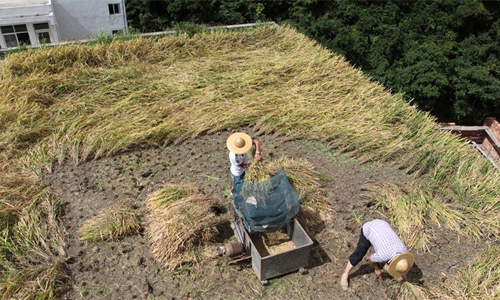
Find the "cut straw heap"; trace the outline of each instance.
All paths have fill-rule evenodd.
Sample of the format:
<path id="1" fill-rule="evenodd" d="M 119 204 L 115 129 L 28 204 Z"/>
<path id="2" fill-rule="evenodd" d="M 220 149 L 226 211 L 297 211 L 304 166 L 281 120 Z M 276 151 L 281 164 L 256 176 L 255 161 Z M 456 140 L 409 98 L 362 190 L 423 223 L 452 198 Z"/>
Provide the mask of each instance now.
<path id="1" fill-rule="evenodd" d="M 326 220 L 330 218 L 333 211 L 331 205 L 326 199 L 320 181 L 314 174 L 314 167 L 308 161 L 299 159 L 292 159 L 284 156 L 276 160 L 269 161 L 263 160 L 252 164 L 249 169 L 246 176 L 246 180 L 252 182 L 259 182 L 268 180 L 282 169 L 284 169 L 290 183 L 297 193 L 301 201 L 300 210 L 296 217 L 309 233 L 314 233 Z"/>
<path id="2" fill-rule="evenodd" d="M 129 202 L 124 202 L 113 205 L 113 206 L 102 211 L 97 215 L 84 222 L 83 226 L 80 229 L 80 239 L 90 241 L 111 240 L 115 240 L 129 234 L 137 233 L 141 227 L 133 210 L 132 204 Z"/>
<path id="3" fill-rule="evenodd" d="M 219 233 L 218 226 L 225 220 L 217 214 L 217 210 L 218 205 L 216 201 L 202 194 L 194 185 L 190 184 L 180 185 L 168 184 L 165 188 L 157 191 L 150 195 L 146 200 L 146 204 L 148 208 L 148 214 L 146 230 L 154 257 L 171 270 L 184 264 L 197 261 L 198 257 L 196 251 L 197 247 L 207 245 L 210 241 L 214 241 Z"/>

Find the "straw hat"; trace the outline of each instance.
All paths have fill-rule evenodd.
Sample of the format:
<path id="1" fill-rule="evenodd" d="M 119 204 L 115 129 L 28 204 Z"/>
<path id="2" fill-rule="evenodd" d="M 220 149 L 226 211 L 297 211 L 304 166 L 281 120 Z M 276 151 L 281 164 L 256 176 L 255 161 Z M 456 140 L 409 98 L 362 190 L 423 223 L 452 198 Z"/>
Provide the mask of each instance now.
<path id="1" fill-rule="evenodd" d="M 245 133 L 241 132 L 237 132 L 230 135 L 227 140 L 227 146 L 231 152 L 235 153 L 236 154 L 244 154 L 248 152 L 251 148 L 252 146 L 252 140 L 250 136 Z"/>
<path id="2" fill-rule="evenodd" d="M 413 255 L 409 252 L 405 252 L 405 253 L 400 254 L 395 257 L 391 261 L 386 267 L 387 272 L 398 281 L 402 280 L 402 276 L 401 275 L 408 272 L 412 267 L 414 263 L 415 259 Z"/>

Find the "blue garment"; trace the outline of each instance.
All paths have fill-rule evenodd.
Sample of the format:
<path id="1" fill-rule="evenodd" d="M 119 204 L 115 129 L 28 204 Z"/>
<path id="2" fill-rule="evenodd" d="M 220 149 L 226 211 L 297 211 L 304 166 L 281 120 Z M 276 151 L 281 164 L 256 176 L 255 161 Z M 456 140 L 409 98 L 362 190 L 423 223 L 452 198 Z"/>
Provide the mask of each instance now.
<path id="1" fill-rule="evenodd" d="M 237 185 L 241 183 L 243 183 L 245 174 L 245 172 L 242 173 L 242 174 L 238 176 L 234 175 L 231 172 L 231 176 L 233 183 L 233 188 Z"/>

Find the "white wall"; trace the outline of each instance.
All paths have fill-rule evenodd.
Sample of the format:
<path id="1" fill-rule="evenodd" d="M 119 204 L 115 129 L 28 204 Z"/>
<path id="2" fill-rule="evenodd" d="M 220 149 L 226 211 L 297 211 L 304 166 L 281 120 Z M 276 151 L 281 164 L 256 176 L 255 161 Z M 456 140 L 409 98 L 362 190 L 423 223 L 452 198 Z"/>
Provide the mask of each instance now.
<path id="1" fill-rule="evenodd" d="M 10 7 L 12 8 L 4 7 L 0 7 L 1 11 L 0 16 L 0 20 L 15 18 L 19 18 L 19 16 L 28 17 L 38 16 L 43 15 L 47 15 L 53 10 L 50 4 L 46 5 L 35 6 L 23 7 Z"/>
<path id="2" fill-rule="evenodd" d="M 51 3 L 49 0 L 17 0 L 16 2 L 3 0 L 0 0 L 0 26 L 15 25 L 26 25 L 30 39 L 31 45 L 36 45 L 38 42 L 33 26 L 36 23 L 48 23 L 51 41 L 55 43 L 59 42 L 59 38 L 57 33 L 56 24 Z M 0 48 L 6 48 L 7 46 L 3 37 L 4 36 L 0 36 Z"/>
<path id="3" fill-rule="evenodd" d="M 121 30 L 127 33 L 126 14 L 124 4 L 124 0 L 52 0 L 52 3 L 58 28 L 59 38 L 62 41 L 79 40 L 93 38 L 101 32 L 112 34 L 113 30 Z M 120 7 L 120 14 L 109 15 L 108 4 L 118 3 Z"/>

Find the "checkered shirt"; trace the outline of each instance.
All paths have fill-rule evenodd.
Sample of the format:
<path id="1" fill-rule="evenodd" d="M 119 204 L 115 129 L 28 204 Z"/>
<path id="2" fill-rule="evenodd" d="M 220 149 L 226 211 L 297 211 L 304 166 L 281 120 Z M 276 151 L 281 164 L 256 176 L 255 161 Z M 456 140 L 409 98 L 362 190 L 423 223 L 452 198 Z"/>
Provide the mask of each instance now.
<path id="1" fill-rule="evenodd" d="M 390 226 L 385 220 L 376 219 L 375 220 L 368 222 L 363 225 L 363 235 L 369 240 L 373 247 L 375 252 L 371 257 L 371 261 L 377 263 L 386 263 L 393 259 L 398 254 L 408 252 L 407 248 Z"/>

